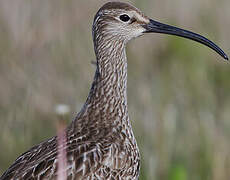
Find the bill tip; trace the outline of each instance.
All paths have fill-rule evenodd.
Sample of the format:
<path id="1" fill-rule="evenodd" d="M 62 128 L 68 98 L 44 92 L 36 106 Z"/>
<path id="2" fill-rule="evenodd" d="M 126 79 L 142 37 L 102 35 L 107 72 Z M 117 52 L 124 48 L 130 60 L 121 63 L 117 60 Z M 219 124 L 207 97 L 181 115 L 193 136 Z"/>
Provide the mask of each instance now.
<path id="1" fill-rule="evenodd" d="M 229 59 L 227 55 L 225 53 L 224 58 L 224 59 L 228 61 Z"/>

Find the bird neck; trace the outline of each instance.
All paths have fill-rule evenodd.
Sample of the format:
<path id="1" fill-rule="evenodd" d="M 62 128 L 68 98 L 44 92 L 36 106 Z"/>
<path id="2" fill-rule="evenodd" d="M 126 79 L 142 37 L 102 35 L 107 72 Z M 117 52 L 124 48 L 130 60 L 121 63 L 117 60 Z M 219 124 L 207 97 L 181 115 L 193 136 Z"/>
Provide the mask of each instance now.
<path id="1" fill-rule="evenodd" d="M 127 110 L 127 62 L 125 48 L 125 44 L 121 41 L 115 38 L 111 38 L 108 40 L 104 39 L 103 42 L 97 42 L 95 45 L 95 52 L 97 60 L 97 67 L 89 98 L 90 102 L 99 101 L 102 107 L 100 108 L 106 108 L 110 102 L 109 108 L 116 108 L 118 104 L 123 110 Z"/>
<path id="2" fill-rule="evenodd" d="M 129 125 L 126 127 L 130 127 L 129 122 L 127 107 L 127 62 L 125 48 L 125 44 L 117 39 L 113 38 L 108 39 L 110 40 L 103 39 L 103 41 L 94 41 L 95 51 L 96 56 L 97 60 L 97 66 L 94 78 L 90 92 L 84 107 L 83 108 L 84 114 L 93 114 L 100 117 L 97 121 L 107 121 L 107 123 L 109 118 L 112 124 Z"/>

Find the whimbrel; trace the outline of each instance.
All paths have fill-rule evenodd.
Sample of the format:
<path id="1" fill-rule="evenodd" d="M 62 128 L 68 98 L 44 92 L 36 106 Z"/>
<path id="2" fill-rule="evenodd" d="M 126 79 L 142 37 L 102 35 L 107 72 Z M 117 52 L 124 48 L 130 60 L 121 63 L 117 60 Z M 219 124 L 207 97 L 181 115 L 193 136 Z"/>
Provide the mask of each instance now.
<path id="1" fill-rule="evenodd" d="M 95 16 L 93 24 L 93 36 L 94 48 L 96 56 L 96 71 L 90 92 L 84 105 L 78 115 L 66 129 L 66 143 L 59 147 L 57 143 L 59 136 L 56 136 L 35 146 L 17 158 L 7 171 L 1 176 L 0 180 L 13 179 L 56 179 L 58 170 L 58 150 L 63 147 L 66 151 L 66 166 L 63 170 L 69 179 L 138 179 L 140 168 L 140 157 L 138 147 L 133 133 L 128 114 L 127 99 L 127 62 L 125 48 L 127 42 L 135 37 L 151 32 L 169 34 L 184 37 L 201 43 L 211 48 L 221 55 L 224 59 L 228 59 L 227 55 L 216 45 L 212 42 L 204 37 L 189 31 L 178 28 L 158 22 L 147 17 L 139 10 L 130 4 L 119 2 L 108 2 L 99 9 Z"/>

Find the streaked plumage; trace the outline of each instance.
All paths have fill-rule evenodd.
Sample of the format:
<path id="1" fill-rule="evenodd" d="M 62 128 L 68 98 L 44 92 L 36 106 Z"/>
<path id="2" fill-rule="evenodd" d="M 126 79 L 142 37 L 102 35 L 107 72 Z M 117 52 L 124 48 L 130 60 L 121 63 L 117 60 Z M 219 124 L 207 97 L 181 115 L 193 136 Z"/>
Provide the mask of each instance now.
<path id="1" fill-rule="evenodd" d="M 127 62 L 125 50 L 125 46 L 128 41 L 133 38 L 141 35 L 146 32 L 157 32 L 154 28 L 158 30 L 167 27 L 161 26 L 155 27 L 153 24 L 158 22 L 153 22 L 140 11 L 136 8 L 129 4 L 120 2 L 108 2 L 98 11 L 94 19 L 93 26 L 93 36 L 94 46 L 97 62 L 97 68 L 89 95 L 83 107 L 76 117 L 65 131 L 67 139 L 65 144 L 57 148 L 57 136 L 41 143 L 31 149 L 20 156 L 6 172 L 2 175 L 1 180 L 10 179 L 53 179 L 57 178 L 57 162 L 58 148 L 65 148 L 67 155 L 67 167 L 63 170 L 67 172 L 68 179 L 138 179 L 140 168 L 140 157 L 139 152 L 129 119 L 127 103 Z M 215 45 L 206 43 L 206 39 L 203 40 L 199 37 L 190 37 L 183 35 L 183 36 L 197 41 L 207 45 L 226 58 L 228 57 Z M 160 32 L 178 35 L 168 30 L 167 32 Z"/>

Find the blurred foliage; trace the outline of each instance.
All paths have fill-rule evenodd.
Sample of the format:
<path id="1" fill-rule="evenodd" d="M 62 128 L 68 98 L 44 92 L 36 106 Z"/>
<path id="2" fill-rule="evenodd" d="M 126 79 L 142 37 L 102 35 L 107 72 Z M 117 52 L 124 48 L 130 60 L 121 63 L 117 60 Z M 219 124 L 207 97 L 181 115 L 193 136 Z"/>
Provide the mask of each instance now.
<path id="1" fill-rule="evenodd" d="M 127 48 L 129 76 L 128 83 L 128 100 L 130 116 L 142 157 L 140 179 L 199 180 L 228 180 L 230 176 L 230 92 L 230 85 L 229 81 L 230 73 L 229 64 L 224 62 L 221 57 L 209 49 L 195 42 L 176 37 L 156 34 L 149 34 L 129 43 Z M 59 116 L 55 113 L 55 107 L 59 104 L 66 104 L 71 108 L 70 112 L 76 112 L 65 117 L 69 123 L 76 114 L 86 99 L 94 74 L 95 68 L 90 62 L 95 60 L 91 35 L 91 25 L 95 13 L 106 0 L 71 0 L 67 1 L 59 0 L 34 1 L 18 0 L 0 1 L 0 143 L 0 174 L 20 155 L 34 145 L 56 134 L 56 125 Z M 184 0 L 164 1 L 136 0 L 131 2 L 143 10 L 145 14 L 158 20 L 203 34 L 213 40 L 229 54 L 230 0 L 212 0 L 194 1 Z"/>

